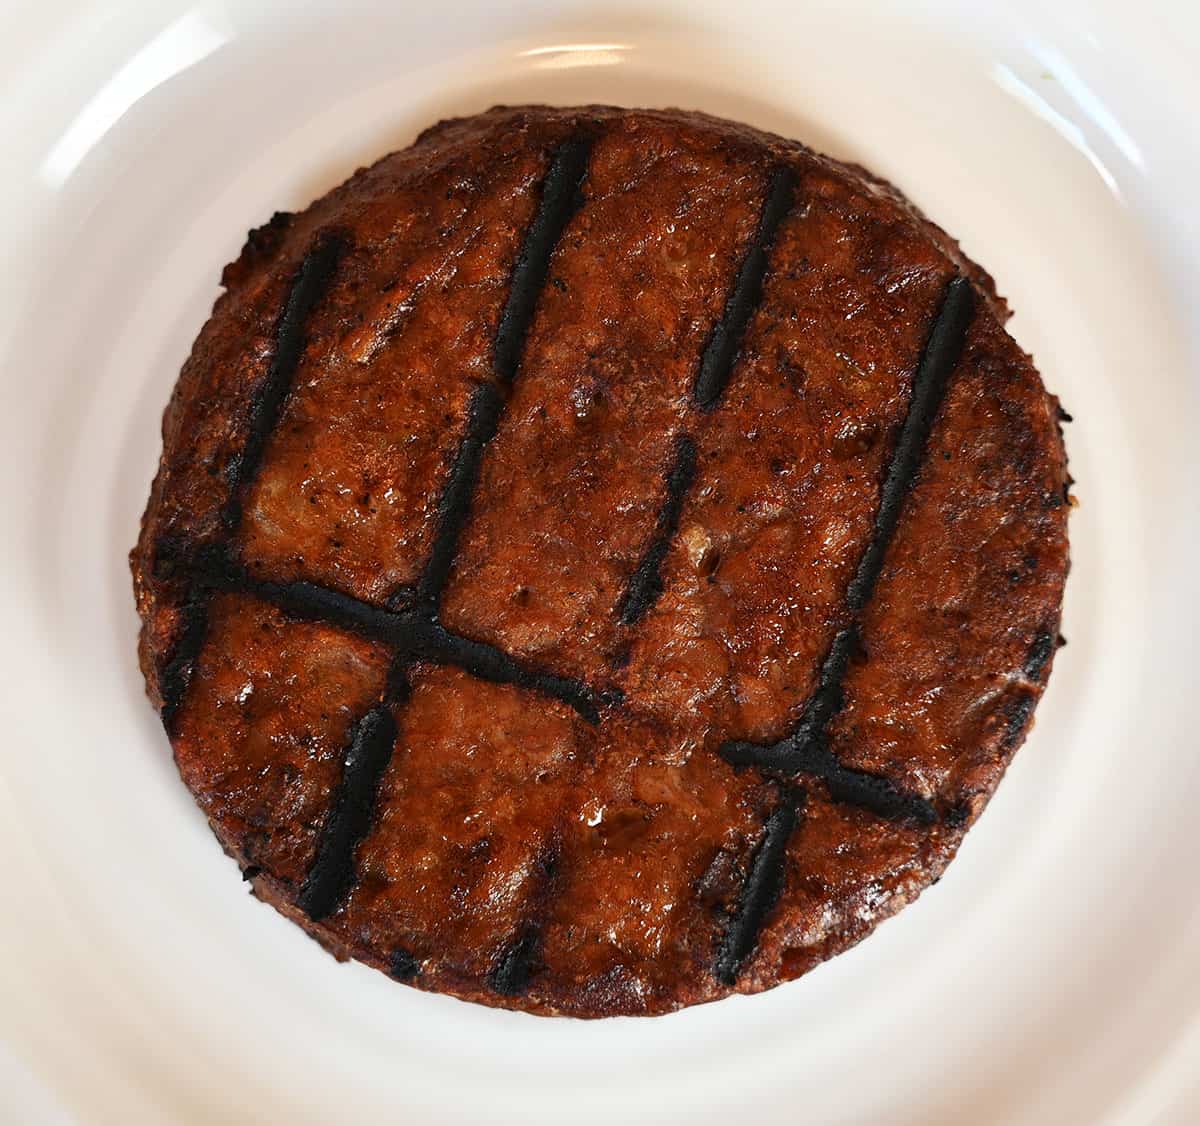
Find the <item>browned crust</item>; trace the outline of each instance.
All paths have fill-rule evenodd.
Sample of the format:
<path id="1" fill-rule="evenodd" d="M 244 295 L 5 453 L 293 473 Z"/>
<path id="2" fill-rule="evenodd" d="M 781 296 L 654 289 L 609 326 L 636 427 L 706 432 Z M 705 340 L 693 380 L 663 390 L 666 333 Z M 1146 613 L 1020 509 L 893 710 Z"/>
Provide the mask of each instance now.
<path id="1" fill-rule="evenodd" d="M 364 170 L 296 217 L 279 217 L 253 233 L 222 279 L 226 288 L 192 349 L 163 417 L 164 453 L 130 562 L 142 628 L 138 653 L 151 701 L 162 707 L 162 672 L 187 623 L 189 586 L 177 577 L 156 575 L 155 556 L 163 542 L 183 542 L 190 548 L 220 540 L 225 468 L 244 439 L 248 405 L 269 363 L 272 331 L 289 282 L 318 231 L 337 226 L 359 235 L 368 247 L 348 269 L 361 290 L 376 282 L 387 239 L 376 230 L 375 214 L 389 215 L 387 197 L 475 179 L 480 196 L 534 183 L 552 146 L 580 128 L 599 133 L 636 122 L 643 131 L 714 149 L 750 170 L 791 164 L 807 184 L 823 181 L 831 201 L 843 193 L 870 221 L 890 224 L 896 238 L 933 247 L 930 281 L 961 271 L 984 299 L 968 348 L 971 370 L 1000 388 L 982 409 L 983 439 L 955 423 L 963 457 L 982 472 L 997 471 L 1006 448 L 1025 459 L 1024 473 L 996 493 L 1039 549 L 1038 579 L 1015 589 L 1014 633 L 1057 637 L 1062 589 L 1067 567 L 1065 507 L 1034 513 L 1036 496 L 1062 496 L 1068 479 L 1057 400 L 1045 392 L 1030 360 L 1000 328 L 1009 312 L 988 274 L 893 187 L 862 169 L 819 156 L 796 142 L 701 114 L 678 111 L 631 111 L 595 106 L 565 110 L 500 106 L 483 115 L 440 123 L 423 132 L 415 145 Z M 986 651 L 1007 666 L 988 670 L 993 697 L 973 729 L 972 746 L 945 764 L 938 802 L 947 815 L 927 832 L 901 827 L 881 831 L 868 814 L 830 804 L 819 783 L 809 788 L 812 813 L 798 831 L 814 834 L 788 862 L 789 889 L 762 933 L 758 951 L 731 989 L 706 972 L 707 951 L 695 949 L 658 985 L 631 984 L 620 967 L 590 978 L 551 967 L 518 996 L 491 991 L 478 971 L 429 955 L 415 986 L 487 1004 L 539 1013 L 589 1016 L 662 1012 L 736 992 L 753 993 L 795 977 L 853 944 L 939 878 L 1020 745 L 1053 663 L 1053 646 L 1037 669 L 1021 674 L 1024 657 L 1011 647 L 1024 638 Z M 254 892 L 304 928 L 339 958 L 354 957 L 387 972 L 387 951 L 377 944 L 369 913 L 351 927 L 341 915 L 315 924 L 296 907 L 297 880 L 279 876 L 247 842 L 246 820 L 232 820 L 216 795 L 197 791 L 227 852 L 253 875 Z M 912 500 L 912 529 L 899 535 L 908 544 L 937 517 L 973 520 L 979 497 L 959 496 L 932 471 L 924 475 Z M 843 739 L 863 770 L 895 770 L 872 749 L 851 747 L 855 732 L 886 720 L 874 714 L 868 676 L 860 705 L 851 679 Z M 490 621 L 464 586 L 449 593 L 464 628 L 506 648 L 516 636 L 505 620 Z M 360 298 L 338 296 L 332 321 L 315 330 L 310 360 L 343 346 Z M 858 886 L 831 859 L 849 841 L 862 851 L 864 871 L 879 865 L 879 879 Z M 764 794 L 744 778 L 728 791 L 748 826 L 761 812 Z M 904 607 L 912 598 L 902 566 L 892 580 L 885 572 L 881 597 Z M 995 616 L 994 574 L 979 572 L 977 599 Z M 203 727 L 185 734 L 185 775 L 203 749 Z M 636 649 L 631 673 L 613 673 L 639 710 Z M 416 256 L 401 273 L 407 286 L 432 271 Z M 760 730 L 773 739 L 783 734 L 779 716 L 768 708 Z M 638 714 L 654 732 L 664 724 L 651 699 Z M 946 605 L 972 606 L 971 593 L 948 591 Z M 965 702 L 944 721 L 965 724 Z M 686 560 L 672 555 L 666 563 L 669 578 Z M 667 608 L 646 628 L 666 630 Z M 953 645 L 983 645 L 970 639 L 946 641 L 946 662 Z M 1004 416 L 1005 395 L 1016 405 Z"/>

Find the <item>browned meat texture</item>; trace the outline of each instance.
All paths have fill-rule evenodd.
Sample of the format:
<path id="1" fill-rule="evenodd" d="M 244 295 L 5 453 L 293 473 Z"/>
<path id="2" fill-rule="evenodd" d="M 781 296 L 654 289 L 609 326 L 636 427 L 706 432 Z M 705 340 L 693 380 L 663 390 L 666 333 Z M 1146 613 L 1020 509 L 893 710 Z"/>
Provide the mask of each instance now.
<path id="1" fill-rule="evenodd" d="M 329 327 L 328 347 L 311 348 L 272 439 L 249 504 L 243 542 L 243 557 L 266 575 L 316 579 L 370 600 L 383 601 L 399 587 L 413 582 L 429 550 L 433 512 L 448 452 L 463 434 L 468 395 L 476 381 L 489 379 L 491 346 L 520 237 L 532 211 L 532 190 L 545 170 L 542 151 L 523 147 L 510 152 L 500 145 L 484 173 L 469 178 L 451 161 L 430 175 L 384 178 L 354 216 L 354 251 L 341 265 L 337 283 L 310 324 L 310 335 Z"/>
<path id="2" fill-rule="evenodd" d="M 739 145 L 741 160 L 730 159 L 728 137 L 704 133 L 679 139 L 672 122 L 628 119 L 615 125 L 594 147 L 588 173 L 588 200 L 564 233 L 526 347 L 521 373 L 483 472 L 478 502 L 447 594 L 445 618 L 454 627 L 476 631 L 509 649 L 592 679 L 606 676 L 617 641 L 616 605 L 655 522 L 674 438 L 685 425 L 697 354 L 721 309 L 728 281 L 754 228 L 765 176 L 763 154 Z"/>
<path id="3" fill-rule="evenodd" d="M 549 1015 L 653 1014 L 793 979 L 862 937 L 939 876 L 1022 740 L 1053 663 L 1067 563 L 1067 483 L 1057 403 L 1002 325 L 1007 313 L 985 272 L 888 184 L 780 138 L 690 112 L 520 107 L 440 124 L 313 204 L 253 232 L 182 372 L 164 420 L 164 454 L 132 559 L 148 691 L 162 712 L 182 776 L 258 892 L 327 946 L 419 987 Z"/>
<path id="4" fill-rule="evenodd" d="M 234 595 L 217 597 L 210 613 L 209 636 L 176 726 L 175 749 L 179 771 L 222 836 L 245 864 L 261 867 L 289 886 L 299 886 L 312 862 L 317 834 L 327 814 L 330 794 L 341 773 L 342 751 L 352 724 L 382 691 L 388 656 L 379 646 L 320 624 L 290 621 L 274 607 Z"/>

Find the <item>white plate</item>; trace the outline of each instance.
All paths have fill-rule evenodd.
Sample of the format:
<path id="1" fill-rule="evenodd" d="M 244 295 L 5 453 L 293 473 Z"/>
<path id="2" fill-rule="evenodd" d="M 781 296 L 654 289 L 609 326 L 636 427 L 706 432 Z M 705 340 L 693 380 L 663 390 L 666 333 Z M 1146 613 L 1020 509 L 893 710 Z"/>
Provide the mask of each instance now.
<path id="1" fill-rule="evenodd" d="M 5 880 L 0 938 L 0 1108 L 10 1121 L 539 1123 L 1178 1122 L 1200 1120 L 1200 923 L 1196 909 L 1200 758 L 1195 726 L 1200 388 L 1200 148 L 1194 127 L 1200 23 L 1194 4 L 1060 3 L 975 4 L 652 3 L 639 8 L 530 0 L 333 5 L 167 0 L 128 5 L 51 2 L 0 17 L 0 131 L 6 175 L 0 190 L 3 511 L 4 746 L 0 754 L 0 852 Z M 942 884 L 861 946 L 789 987 L 652 1021 L 543 1021 L 406 990 L 359 966 L 340 966 L 243 888 L 178 779 L 134 664 L 135 625 L 125 561 L 158 452 L 157 420 L 184 355 L 246 230 L 280 207 L 296 207 L 441 115 L 523 100 L 685 105 L 748 120 L 864 163 L 897 182 L 994 272 L 1018 311 L 1012 328 L 1077 419 L 1067 437 L 1079 494 L 1063 651 L 1030 742 Z"/>

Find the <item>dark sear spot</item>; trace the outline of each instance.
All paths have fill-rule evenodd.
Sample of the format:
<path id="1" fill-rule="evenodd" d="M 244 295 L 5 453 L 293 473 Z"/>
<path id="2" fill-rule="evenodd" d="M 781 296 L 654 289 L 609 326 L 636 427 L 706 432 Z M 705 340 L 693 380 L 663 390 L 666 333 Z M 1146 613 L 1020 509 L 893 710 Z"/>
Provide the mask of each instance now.
<path id="1" fill-rule="evenodd" d="M 1056 632 L 1049 630 L 1039 632 L 1030 648 L 1023 670 L 1028 678 L 1035 681 L 1039 679 L 1054 652 L 1056 645 Z"/>
<path id="2" fill-rule="evenodd" d="M 391 956 L 389 971 L 392 977 L 401 982 L 408 982 L 415 978 L 420 972 L 420 964 L 416 958 L 406 950 L 396 949 Z"/>
<path id="3" fill-rule="evenodd" d="M 532 930 L 527 930 L 501 951 L 487 979 L 488 986 L 496 993 L 503 996 L 515 996 L 525 991 L 531 977 L 539 936 Z"/>

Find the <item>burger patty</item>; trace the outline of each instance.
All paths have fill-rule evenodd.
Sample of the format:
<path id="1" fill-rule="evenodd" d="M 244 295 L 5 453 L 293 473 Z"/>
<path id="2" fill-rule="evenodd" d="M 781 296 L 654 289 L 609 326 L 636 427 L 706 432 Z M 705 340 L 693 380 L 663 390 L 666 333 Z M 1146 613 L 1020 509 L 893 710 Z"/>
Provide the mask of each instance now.
<path id="1" fill-rule="evenodd" d="M 184 367 L 163 420 L 163 454 L 132 560 L 145 677 L 185 781 L 256 892 L 330 948 L 416 986 L 502 1007 L 589 1017 L 657 1013 L 790 980 L 855 942 L 938 878 L 1023 739 L 1054 658 L 1067 565 L 1068 483 L 1058 404 L 1002 325 L 1008 314 L 988 275 L 890 185 L 791 141 L 697 113 L 533 106 L 441 123 L 312 204 L 253 231 Z"/>

